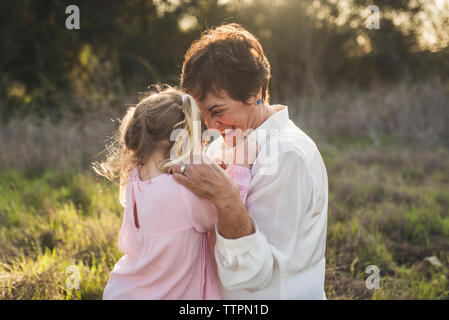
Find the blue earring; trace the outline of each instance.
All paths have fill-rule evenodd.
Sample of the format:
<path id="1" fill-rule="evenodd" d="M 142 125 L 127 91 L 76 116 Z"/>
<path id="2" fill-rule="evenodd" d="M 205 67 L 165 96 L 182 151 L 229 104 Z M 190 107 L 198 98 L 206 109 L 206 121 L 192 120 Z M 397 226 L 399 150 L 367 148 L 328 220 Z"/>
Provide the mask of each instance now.
<path id="1" fill-rule="evenodd" d="M 259 98 L 257 101 L 258 106 L 259 105 L 263 103 L 262 102 Z"/>

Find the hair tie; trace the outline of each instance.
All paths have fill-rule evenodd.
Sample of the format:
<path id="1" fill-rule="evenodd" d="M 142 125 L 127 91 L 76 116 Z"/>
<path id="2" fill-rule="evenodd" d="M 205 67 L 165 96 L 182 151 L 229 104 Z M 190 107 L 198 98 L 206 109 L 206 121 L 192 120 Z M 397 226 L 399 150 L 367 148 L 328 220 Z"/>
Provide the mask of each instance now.
<path id="1" fill-rule="evenodd" d="M 182 102 L 184 103 L 186 98 L 188 97 L 192 97 L 188 94 L 184 94 L 182 97 Z"/>

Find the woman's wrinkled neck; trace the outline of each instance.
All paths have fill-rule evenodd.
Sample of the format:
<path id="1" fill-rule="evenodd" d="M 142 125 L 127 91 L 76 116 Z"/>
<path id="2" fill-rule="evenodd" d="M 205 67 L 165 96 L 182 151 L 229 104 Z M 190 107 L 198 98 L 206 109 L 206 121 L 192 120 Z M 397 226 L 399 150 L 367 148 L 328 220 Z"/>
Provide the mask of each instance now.
<path id="1" fill-rule="evenodd" d="M 248 125 L 247 129 L 251 129 L 255 130 L 256 129 L 276 112 L 274 108 L 271 107 L 267 102 L 256 108 L 248 124 Z"/>

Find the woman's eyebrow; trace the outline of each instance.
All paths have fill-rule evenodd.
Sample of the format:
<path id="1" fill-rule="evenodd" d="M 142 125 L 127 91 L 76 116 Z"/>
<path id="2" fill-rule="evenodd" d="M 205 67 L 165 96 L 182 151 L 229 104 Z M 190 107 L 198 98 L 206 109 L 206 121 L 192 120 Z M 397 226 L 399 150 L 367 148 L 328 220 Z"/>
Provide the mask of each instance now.
<path id="1" fill-rule="evenodd" d="M 221 105 L 218 104 L 216 104 L 214 105 L 207 110 L 210 112 L 214 109 L 214 108 L 222 106 L 224 106 L 224 104 L 219 104 Z"/>

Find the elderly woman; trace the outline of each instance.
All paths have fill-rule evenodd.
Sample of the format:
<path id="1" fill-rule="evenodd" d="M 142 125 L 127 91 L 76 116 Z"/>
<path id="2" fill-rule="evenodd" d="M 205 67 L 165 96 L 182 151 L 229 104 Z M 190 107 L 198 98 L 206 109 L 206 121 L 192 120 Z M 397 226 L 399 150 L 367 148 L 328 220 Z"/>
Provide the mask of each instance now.
<path id="1" fill-rule="evenodd" d="M 257 134 L 258 154 L 251 168 L 252 181 L 249 186 L 246 206 L 241 200 L 238 188 L 221 167 L 215 164 L 192 164 L 182 167 L 176 167 L 173 174 L 175 179 L 198 195 L 211 201 L 217 209 L 215 256 L 218 272 L 222 285 L 222 295 L 224 299 L 324 299 L 325 255 L 328 197 L 328 185 L 326 169 L 321 156 L 314 142 L 290 120 L 287 106 L 269 104 L 268 88 L 270 76 L 270 65 L 259 42 L 253 35 L 237 24 L 227 24 L 204 32 L 200 39 L 194 42 L 186 54 L 181 77 L 181 87 L 197 101 L 206 126 L 223 134 L 229 129 L 253 130 Z M 213 141 L 212 146 L 223 142 L 219 140 Z"/>

